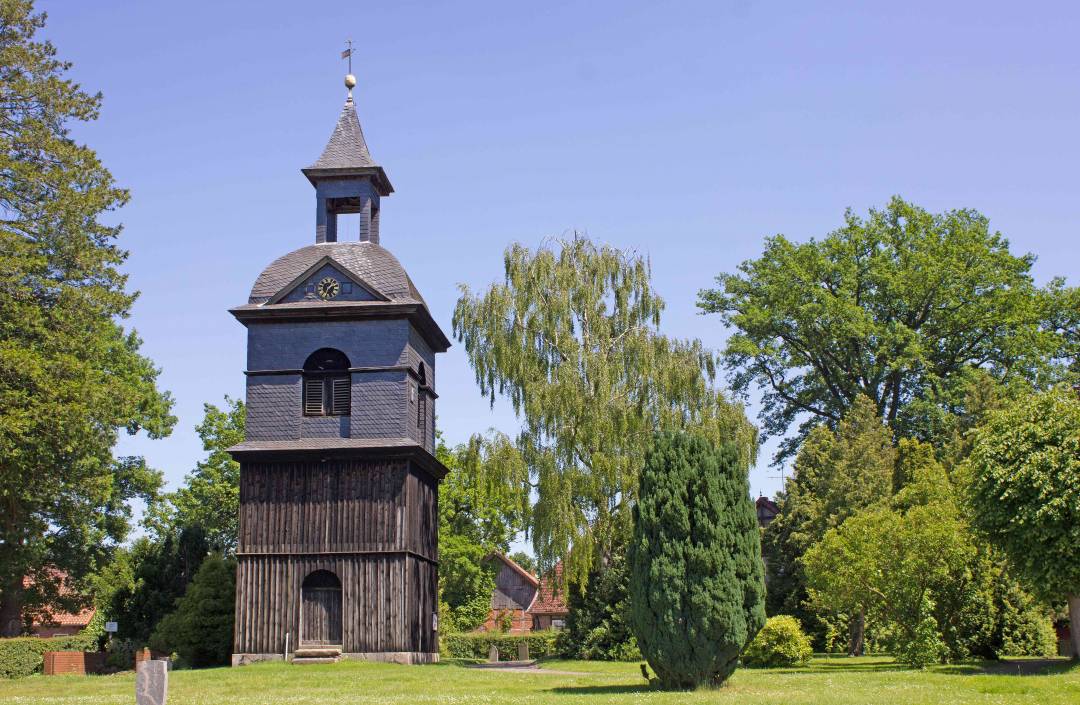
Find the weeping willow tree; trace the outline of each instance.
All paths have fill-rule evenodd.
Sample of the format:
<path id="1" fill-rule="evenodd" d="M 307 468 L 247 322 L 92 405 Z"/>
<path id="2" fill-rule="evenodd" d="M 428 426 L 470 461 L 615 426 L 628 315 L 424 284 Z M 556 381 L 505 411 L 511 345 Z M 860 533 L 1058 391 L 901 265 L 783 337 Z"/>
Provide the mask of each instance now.
<path id="1" fill-rule="evenodd" d="M 656 431 L 694 430 L 712 440 L 736 443 L 744 470 L 754 460 L 757 433 L 740 406 L 730 403 L 713 385 L 716 369 L 714 357 L 698 340 L 676 340 L 658 333 L 664 302 L 652 289 L 648 259 L 576 236 L 570 240 L 550 240 L 535 251 L 516 243 L 504 251 L 505 280 L 476 295 L 463 285 L 453 318 L 453 334 L 463 344 L 481 391 L 493 406 L 497 397 L 508 397 L 523 426 L 514 443 L 522 462 L 477 463 L 478 470 L 492 475 L 485 482 L 513 487 L 524 498 L 535 497 L 530 526 L 534 548 L 542 571 L 562 559 L 565 578 L 583 582 L 594 557 L 608 555 L 612 546 L 628 539 L 646 449 Z"/>

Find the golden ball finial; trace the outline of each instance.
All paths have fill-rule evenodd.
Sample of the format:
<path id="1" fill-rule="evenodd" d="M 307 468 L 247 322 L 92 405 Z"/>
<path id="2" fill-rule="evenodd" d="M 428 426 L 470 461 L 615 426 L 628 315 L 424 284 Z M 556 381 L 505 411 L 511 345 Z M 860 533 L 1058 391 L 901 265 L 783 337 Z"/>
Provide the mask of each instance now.
<path id="1" fill-rule="evenodd" d="M 344 81 L 345 85 L 350 91 L 355 87 L 357 82 L 355 76 L 351 74 L 346 74 Z"/>

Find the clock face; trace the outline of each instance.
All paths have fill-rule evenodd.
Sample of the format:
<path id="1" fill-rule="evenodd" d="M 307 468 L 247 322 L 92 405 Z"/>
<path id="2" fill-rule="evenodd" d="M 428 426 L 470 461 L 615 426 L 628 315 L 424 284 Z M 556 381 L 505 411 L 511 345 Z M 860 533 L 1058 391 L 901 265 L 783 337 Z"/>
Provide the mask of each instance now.
<path id="1" fill-rule="evenodd" d="M 316 292 L 319 297 L 324 300 L 334 299 L 340 292 L 341 288 L 339 282 L 332 277 L 327 277 L 319 281 L 316 287 Z"/>

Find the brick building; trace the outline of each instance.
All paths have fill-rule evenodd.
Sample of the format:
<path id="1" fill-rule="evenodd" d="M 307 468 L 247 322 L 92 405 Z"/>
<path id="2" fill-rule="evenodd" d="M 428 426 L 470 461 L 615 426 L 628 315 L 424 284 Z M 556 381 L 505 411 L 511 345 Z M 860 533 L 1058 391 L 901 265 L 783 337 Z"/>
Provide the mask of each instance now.
<path id="1" fill-rule="evenodd" d="M 491 609 L 482 631 L 502 631 L 507 625 L 509 633 L 527 633 L 531 631 L 563 627 L 568 611 L 564 594 L 559 591 L 563 566 L 559 563 L 550 574 L 538 578 L 505 555 L 496 552 L 489 555 L 487 560 L 498 564 L 495 587 L 493 591 Z"/>

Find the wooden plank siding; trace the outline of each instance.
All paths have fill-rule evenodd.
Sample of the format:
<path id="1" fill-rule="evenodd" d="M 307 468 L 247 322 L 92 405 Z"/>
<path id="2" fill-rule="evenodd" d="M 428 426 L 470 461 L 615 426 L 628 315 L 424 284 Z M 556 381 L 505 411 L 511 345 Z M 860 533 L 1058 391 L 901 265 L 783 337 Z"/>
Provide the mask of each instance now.
<path id="1" fill-rule="evenodd" d="M 342 649 L 344 653 L 438 652 L 432 617 L 437 610 L 437 485 L 434 479 L 407 460 L 337 459 L 323 461 L 241 462 L 240 503 L 240 532 L 238 549 L 235 654 L 281 654 L 284 650 L 286 632 L 294 649 L 300 635 L 301 587 L 305 578 L 317 569 L 331 571 L 342 585 L 341 628 Z"/>

